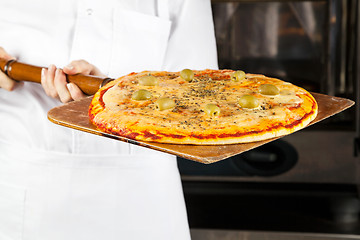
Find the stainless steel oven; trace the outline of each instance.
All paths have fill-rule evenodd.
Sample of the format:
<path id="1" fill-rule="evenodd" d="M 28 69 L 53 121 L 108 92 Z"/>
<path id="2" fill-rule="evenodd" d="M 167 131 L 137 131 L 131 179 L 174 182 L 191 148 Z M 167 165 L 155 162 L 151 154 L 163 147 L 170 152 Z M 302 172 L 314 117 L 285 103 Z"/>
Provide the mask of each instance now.
<path id="1" fill-rule="evenodd" d="M 234 212 L 238 211 L 246 212 L 249 222 L 252 214 L 247 212 L 252 207 L 265 213 L 264 203 L 260 200 L 270 198 L 281 211 L 284 206 L 286 211 L 296 211 L 293 207 L 286 208 L 286 204 L 301 205 L 297 211 L 304 213 L 316 207 L 322 213 L 314 213 L 318 218 L 335 224 L 340 223 L 353 224 L 349 231 L 360 231 L 360 227 L 356 225 L 360 206 L 358 199 L 359 166 L 360 82 L 360 42 L 359 19 L 360 5 L 357 0 L 323 0 L 301 1 L 282 0 L 272 1 L 240 0 L 236 1 L 216 0 L 212 2 L 220 68 L 240 69 L 252 73 L 259 73 L 276 77 L 303 87 L 307 90 L 350 99 L 356 101 L 356 105 L 350 109 L 301 131 L 255 149 L 211 165 L 205 165 L 178 158 L 178 163 L 183 182 L 185 194 L 188 204 L 190 222 L 195 227 L 234 228 L 238 226 L 227 223 L 216 225 L 208 222 L 210 218 L 199 209 L 211 202 L 217 207 L 232 206 Z M 318 227 L 319 232 L 346 231 L 337 225 L 333 226 L 329 222 L 329 226 Z M 283 230 L 280 225 L 271 229 L 272 224 L 259 224 L 261 230 Z M 249 204 L 247 209 L 233 203 L 231 199 Z M 243 228 L 256 229 L 256 227 L 242 224 Z M 284 230 L 297 230 L 295 225 Z M 205 211 L 213 210 L 210 205 Z M 280 200 L 287 202 L 281 206 Z M 235 217 L 229 213 L 229 219 Z M 303 231 L 311 230 L 310 226 Z"/>

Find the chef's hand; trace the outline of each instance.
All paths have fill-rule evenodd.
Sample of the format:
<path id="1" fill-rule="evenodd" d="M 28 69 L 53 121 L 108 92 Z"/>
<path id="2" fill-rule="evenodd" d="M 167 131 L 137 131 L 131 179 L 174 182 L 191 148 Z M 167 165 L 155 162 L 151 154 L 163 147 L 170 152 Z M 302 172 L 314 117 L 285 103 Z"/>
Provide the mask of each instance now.
<path id="1" fill-rule="evenodd" d="M 99 71 L 100 70 L 93 65 L 84 60 L 77 60 L 73 61 L 62 69 L 58 68 L 54 65 L 50 65 L 47 69 L 43 68 L 41 76 L 41 83 L 47 95 L 54 98 L 59 99 L 61 102 L 66 103 L 75 100 L 80 100 L 86 96 L 75 83 L 67 83 L 65 74 L 72 75 L 77 74 L 92 75 L 96 76 L 107 77 Z"/>
<path id="2" fill-rule="evenodd" d="M 14 90 L 16 87 L 23 84 L 22 82 L 18 82 L 9 78 L 8 76 L 1 71 L 0 72 L 0 88 L 10 91 Z M 0 48 L 0 58 L 1 58 L 8 61 L 14 59 L 16 58 L 10 55 L 1 47 Z"/>

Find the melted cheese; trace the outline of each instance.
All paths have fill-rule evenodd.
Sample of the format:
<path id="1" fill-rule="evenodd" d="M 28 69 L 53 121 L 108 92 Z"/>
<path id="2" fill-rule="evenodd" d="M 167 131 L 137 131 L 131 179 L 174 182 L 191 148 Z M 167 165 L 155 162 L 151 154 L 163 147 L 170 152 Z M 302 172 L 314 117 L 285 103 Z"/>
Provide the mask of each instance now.
<path id="1" fill-rule="evenodd" d="M 137 79 L 144 75 L 139 74 L 136 78 L 125 79 L 120 86 L 116 84 L 105 93 L 103 98 L 106 108 L 110 109 L 114 111 L 126 108 L 130 109 L 143 117 L 165 118 L 172 121 L 177 121 L 178 125 L 182 125 L 180 120 L 175 119 L 179 116 L 175 113 L 180 113 L 184 118 L 188 118 L 187 125 L 207 125 L 203 122 L 209 121 L 221 125 L 230 123 L 235 124 L 261 120 L 262 118 L 271 119 L 282 119 L 290 113 L 283 110 L 287 107 L 293 107 L 303 102 L 303 99 L 296 95 L 292 84 L 286 83 L 276 79 L 267 79 L 266 83 L 270 83 L 276 85 L 281 91 L 279 95 L 273 96 L 268 96 L 258 93 L 258 85 L 265 83 L 264 79 L 259 79 L 253 76 L 240 83 L 231 81 L 230 78 L 226 79 L 213 79 L 209 77 L 197 78 L 192 82 L 186 83 L 179 77 L 177 76 L 170 79 L 165 76 L 158 76 L 159 84 L 156 86 L 141 86 L 137 83 Z M 245 109 L 240 107 L 237 100 L 244 94 L 251 94 L 255 96 L 259 99 L 260 103 L 259 107 L 252 109 Z M 176 100 L 176 109 L 161 111 L 155 109 L 155 100 L 165 96 Z M 131 93 L 140 89 L 145 89 L 152 92 L 152 99 L 149 101 L 136 101 L 131 99 Z M 218 118 L 210 118 L 203 113 L 204 106 L 209 103 L 213 103 L 218 105 L 222 112 Z"/>

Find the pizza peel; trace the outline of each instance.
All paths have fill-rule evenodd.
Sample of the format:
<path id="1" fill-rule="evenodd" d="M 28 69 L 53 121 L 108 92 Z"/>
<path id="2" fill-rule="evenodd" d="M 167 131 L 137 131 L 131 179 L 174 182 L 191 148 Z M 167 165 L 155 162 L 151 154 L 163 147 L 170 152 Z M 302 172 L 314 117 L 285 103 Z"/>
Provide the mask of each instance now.
<path id="1" fill-rule="evenodd" d="M 71 102 L 61 106 L 51 109 L 48 113 L 49 120 L 57 124 L 71 128 L 126 142 L 153 149 L 178 156 L 184 158 L 207 164 L 216 162 L 255 148 L 279 138 L 274 138 L 263 141 L 239 144 L 221 145 L 191 145 L 173 144 L 146 142 L 121 137 L 99 131 L 89 120 L 88 114 L 88 110 L 92 97 L 88 97 L 78 101 Z M 317 116 L 308 126 L 314 124 L 338 113 L 352 106 L 354 102 L 347 99 L 316 93 L 312 93 L 316 100 L 319 107 Z"/>
<path id="2" fill-rule="evenodd" d="M 239 144 L 221 145 L 191 145 L 173 144 L 146 142 L 139 141 L 106 133 L 99 130 L 89 121 L 88 110 L 92 97 L 90 96 L 81 100 L 68 103 L 52 109 L 48 112 L 48 119 L 54 123 L 60 125 L 70 128 L 122 141 L 148 148 L 175 155 L 187 159 L 207 164 L 217 162 L 260 146 L 282 137 L 273 138 L 263 141 Z M 354 102 L 348 99 L 330 96 L 317 93 L 312 93 L 318 104 L 318 115 L 308 126 L 312 125 L 345 110 L 355 104 Z M 0 59 L 0 69 L 13 79 L 22 81 L 41 82 L 41 67 L 38 67 L 13 61 L 7 61 Z M 93 94 L 103 85 L 112 80 L 109 78 L 101 78 L 92 76 L 76 75 L 68 75 L 66 81 L 76 83 L 83 92 L 89 95 Z"/>

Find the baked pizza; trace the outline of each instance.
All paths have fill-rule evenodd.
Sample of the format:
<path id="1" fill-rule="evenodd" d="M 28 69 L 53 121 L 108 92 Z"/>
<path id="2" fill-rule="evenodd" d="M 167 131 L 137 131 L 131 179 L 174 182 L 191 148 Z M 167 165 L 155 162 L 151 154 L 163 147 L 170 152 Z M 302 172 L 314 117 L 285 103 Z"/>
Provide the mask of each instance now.
<path id="1" fill-rule="evenodd" d="M 89 110 L 90 121 L 101 131 L 135 140 L 179 144 L 214 145 L 242 143 L 260 141 L 289 134 L 306 126 L 316 117 L 318 108 L 315 100 L 309 92 L 288 82 L 256 74 L 246 74 L 242 71 L 224 70 L 195 70 L 185 69 L 180 72 L 150 71 L 129 74 L 113 81 L 104 86 L 94 95 Z"/>

